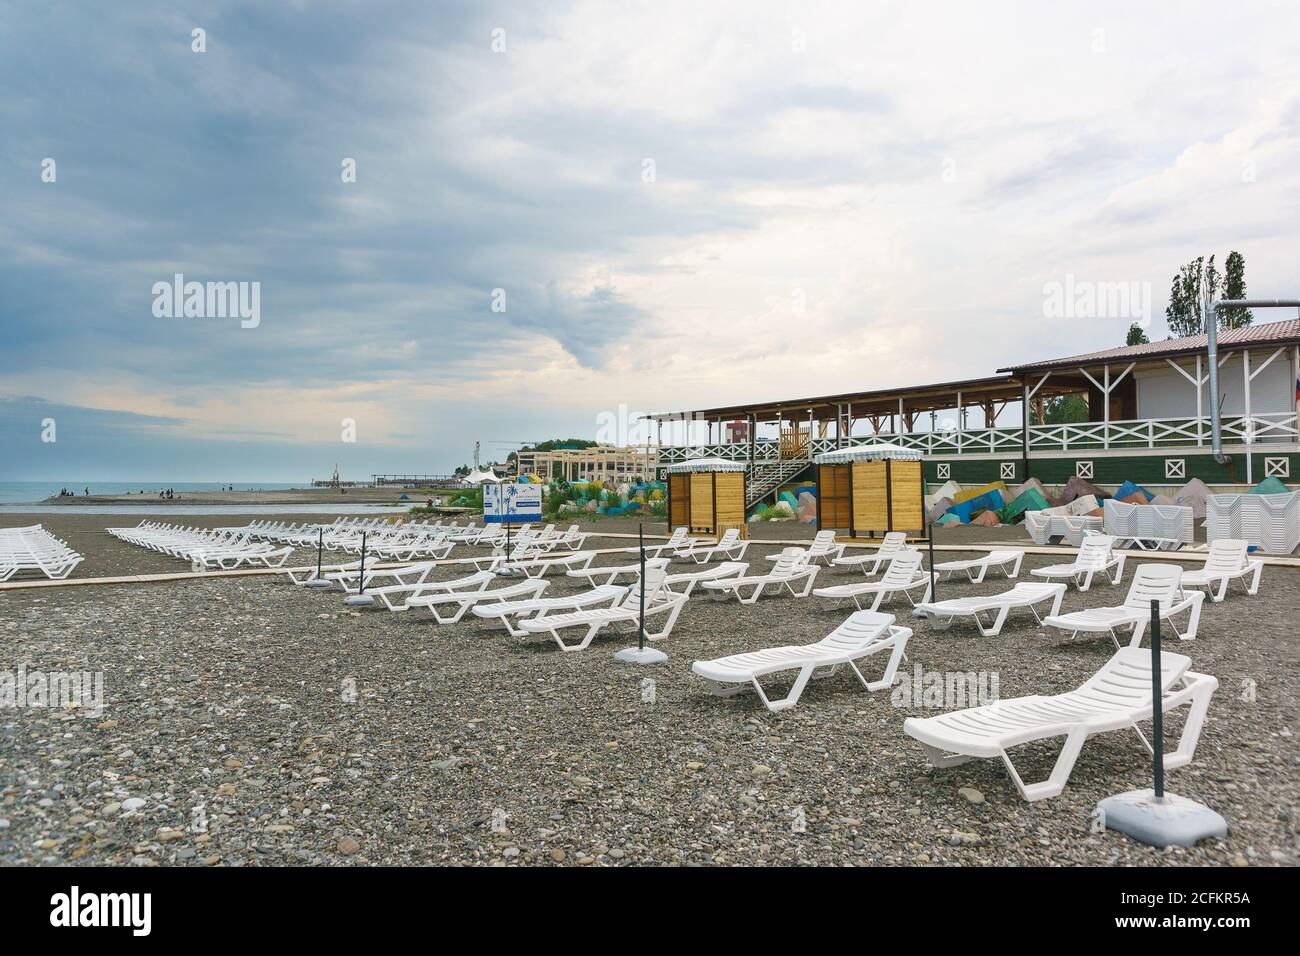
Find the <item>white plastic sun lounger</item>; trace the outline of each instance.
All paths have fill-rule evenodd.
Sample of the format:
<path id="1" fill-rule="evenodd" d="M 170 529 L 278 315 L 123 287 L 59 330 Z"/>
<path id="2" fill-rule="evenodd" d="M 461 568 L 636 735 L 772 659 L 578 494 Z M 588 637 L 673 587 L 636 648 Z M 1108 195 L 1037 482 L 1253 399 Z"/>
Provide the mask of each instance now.
<path id="1" fill-rule="evenodd" d="M 190 553 L 191 566 L 194 571 L 219 569 L 228 570 L 237 568 L 242 564 L 252 565 L 256 564 L 266 568 L 280 568 L 293 552 L 294 548 L 289 546 L 279 549 L 271 549 L 269 545 L 259 545 L 248 548 L 210 551 L 197 550 Z"/>
<path id="2" fill-rule="evenodd" d="M 845 568 L 860 568 L 867 577 L 874 576 L 895 557 L 902 553 L 914 550 L 907 542 L 905 532 L 887 532 L 876 550 L 846 557 L 842 556 L 836 558 L 831 562 L 833 566 Z"/>
<path id="3" fill-rule="evenodd" d="M 719 554 L 729 561 L 736 561 L 743 557 L 749 544 L 748 540 L 741 541 L 739 529 L 732 528 L 726 530 L 716 543 L 703 542 L 692 547 L 675 550 L 674 557 L 679 560 L 692 560 L 699 564 L 704 564 L 718 559 Z"/>
<path id="4" fill-rule="evenodd" d="M 456 623 L 463 617 L 467 610 L 510 603 L 514 601 L 538 599 L 550 582 L 540 579 L 529 579 L 496 589 L 471 590 L 423 594 L 409 598 L 406 602 L 408 608 L 428 608 L 437 624 Z"/>
<path id="5" fill-rule="evenodd" d="M 833 530 L 817 532 L 814 538 L 805 549 L 804 564 L 820 564 L 824 562 L 828 566 L 835 562 L 842 557 L 846 545 L 835 542 L 835 534 Z M 779 554 L 767 555 L 767 560 L 779 560 Z"/>
<path id="6" fill-rule="evenodd" d="M 689 597 L 697 584 L 709 581 L 719 581 L 731 578 L 737 578 L 745 574 L 749 566 L 747 562 L 724 562 L 712 567 L 696 571 L 668 574 L 665 580 L 665 588 L 675 594 Z"/>
<path id="7" fill-rule="evenodd" d="M 940 630 L 948 628 L 957 617 L 971 617 L 983 636 L 995 636 L 999 634 L 1012 608 L 1028 608 L 1040 625 L 1043 620 L 1035 606 L 1047 601 L 1051 602 L 1050 616 L 1058 614 L 1068 586 L 1062 583 L 1019 582 L 1010 590 L 999 594 L 959 598 L 919 604 L 917 609 L 926 612 L 933 628 Z M 985 622 L 985 614 L 989 620 Z"/>
<path id="8" fill-rule="evenodd" d="M 561 556 L 539 557 L 508 561 L 503 565 L 502 570 L 513 572 L 521 572 L 530 577 L 543 577 L 549 572 L 555 570 L 573 570 L 587 568 L 596 556 L 596 551 L 572 552 Z"/>
<path id="9" fill-rule="evenodd" d="M 292 583 L 300 586 L 317 579 L 318 575 L 323 579 L 328 575 L 341 572 L 358 570 L 360 566 L 359 560 L 345 563 L 333 564 L 321 564 L 319 570 L 316 564 L 290 568 L 280 567 L 280 573 L 285 574 Z M 378 559 L 367 556 L 367 567 L 379 563 Z"/>
<path id="10" fill-rule="evenodd" d="M 921 569 L 922 555 L 915 551 L 901 553 L 893 558 L 879 581 L 869 581 L 818 588 L 812 592 L 814 596 L 841 602 L 851 599 L 858 608 L 862 610 L 862 598 L 873 596 L 869 610 L 877 611 L 883 601 L 890 599 L 896 594 L 903 593 L 914 606 L 918 603 L 912 597 L 912 591 L 923 587 L 921 602 L 929 601 L 931 580 L 929 572 Z"/>
<path id="11" fill-rule="evenodd" d="M 1222 538 L 1210 542 L 1208 555 L 1204 567 L 1183 571 L 1180 581 L 1180 587 L 1184 592 L 1189 588 L 1204 588 L 1213 603 L 1224 601 L 1230 581 L 1241 580 L 1246 584 L 1246 593 L 1251 596 L 1258 594 L 1264 561 L 1248 558 L 1248 541 Z"/>
<path id="12" fill-rule="evenodd" d="M 1088 591 L 1095 577 L 1100 575 L 1103 580 L 1107 579 L 1107 572 L 1114 572 L 1108 577 L 1111 584 L 1119 584 L 1123 575 L 1126 556 L 1123 552 L 1114 552 L 1113 547 L 1114 540 L 1110 535 L 1088 534 L 1081 540 L 1078 553 L 1072 563 L 1053 565 L 1041 568 L 1031 569 L 1030 574 L 1036 577 L 1073 582 L 1080 592 Z"/>
<path id="13" fill-rule="evenodd" d="M 1206 595 L 1199 590 L 1183 595 L 1180 586 L 1181 568 L 1170 565 L 1143 564 L 1138 566 L 1124 604 L 1117 607 L 1089 608 L 1061 615 L 1052 615 L 1043 620 L 1044 625 L 1071 632 L 1071 639 L 1079 633 L 1108 633 L 1118 649 L 1120 644 L 1117 628 L 1133 628 L 1129 647 L 1139 648 L 1151 615 L 1150 604 L 1154 600 L 1159 602 L 1161 620 L 1170 627 L 1180 640 L 1193 640 L 1196 636 L 1201 608 Z M 1179 631 L 1172 618 L 1186 611 L 1191 611 L 1186 631 Z"/>
<path id="14" fill-rule="evenodd" d="M 1079 689 L 1057 695 L 1016 698 L 927 718 L 907 718 L 903 730 L 922 743 L 933 767 L 951 767 L 976 758 L 1001 758 L 1021 796 L 1030 802 L 1052 797 L 1062 792 L 1085 741 L 1092 734 L 1132 728 L 1150 753 L 1151 745 L 1137 725 L 1152 715 L 1152 679 L 1150 653 L 1139 648 L 1122 648 Z M 1182 705 L 1190 705 L 1177 749 L 1163 758 L 1166 770 L 1185 766 L 1193 757 L 1212 694 L 1219 684 L 1214 677 L 1190 672 L 1191 658 L 1176 653 L 1161 654 L 1162 709 L 1165 714 Z M 1007 752 L 1020 744 L 1064 736 L 1064 744 L 1047 781 L 1025 784 Z"/>
<path id="15" fill-rule="evenodd" d="M 627 590 L 622 600 L 612 607 L 584 609 L 552 614 L 546 608 L 534 616 L 519 622 L 519 629 L 528 634 L 549 634 L 563 652 L 584 650 L 602 629 L 609 626 L 623 632 L 639 630 L 641 602 L 641 587 L 639 582 Z M 645 601 L 646 639 L 661 640 L 669 635 L 680 612 L 687 602 L 686 596 L 672 593 L 664 588 L 665 570 L 662 564 L 647 568 L 645 576 Z M 563 629 L 586 626 L 586 632 L 577 643 L 565 643 L 560 633 Z M 651 631 L 651 624 L 658 621 L 658 629 Z"/>
<path id="16" fill-rule="evenodd" d="M 495 626 L 503 628 L 512 636 L 521 637 L 528 633 L 518 626 L 519 621 L 542 612 L 565 612 L 597 607 L 613 607 L 629 593 L 630 588 L 614 585 L 601 585 L 589 591 L 561 597 L 541 598 L 505 601 L 495 605 L 472 608 L 472 613 Z"/>
<path id="17" fill-rule="evenodd" d="M 776 586 L 779 591 L 782 587 L 793 597 L 806 597 L 811 590 L 819 568 L 803 564 L 804 549 L 791 547 L 782 551 L 776 564 L 768 574 L 743 576 L 703 581 L 702 585 L 716 600 L 724 600 L 734 595 L 742 604 L 754 604 L 769 586 Z M 796 590 L 795 585 L 800 583 L 804 584 L 801 590 Z"/>
<path id="18" fill-rule="evenodd" d="M 1024 550 L 996 550 L 975 559 L 951 561 L 935 563 L 934 569 L 941 579 L 947 579 L 961 573 L 965 574 L 972 583 L 981 583 L 990 569 L 997 567 L 1009 580 L 1018 577 L 1024 554 Z"/>
<path id="19" fill-rule="evenodd" d="M 587 567 L 567 571 L 566 576 L 585 580 L 593 587 L 602 584 L 634 583 L 639 581 L 641 566 L 639 561 L 634 563 L 615 566 Z M 647 558 L 646 563 L 647 569 L 653 566 L 666 568 L 669 562 L 668 558 Z"/>
<path id="20" fill-rule="evenodd" d="M 689 549 L 701 544 L 708 544 L 707 539 L 688 537 L 688 527 L 676 527 L 667 542 L 646 545 L 645 550 L 648 556 L 657 557 L 661 556 L 665 553 L 674 554 L 678 551 Z M 626 553 L 639 553 L 640 548 L 627 548 Z"/>
<path id="21" fill-rule="evenodd" d="M 853 614 L 827 637 L 810 645 L 778 647 L 692 663 L 692 671 L 706 680 L 712 693 L 718 696 L 733 696 L 752 688 L 769 711 L 776 712 L 796 706 L 809 679 L 832 677 L 842 665 L 846 665 L 869 692 L 891 687 L 912 631 L 908 628 L 894 625 L 894 615 L 860 610 Z M 758 680 L 767 675 L 788 670 L 799 671 L 786 697 L 772 701 Z M 890 652 L 882 678 L 869 682 L 856 664 L 862 659 L 886 651 Z"/>
<path id="22" fill-rule="evenodd" d="M 324 575 L 334 589 L 349 593 L 358 593 L 363 582 L 366 592 L 372 591 L 371 585 L 385 580 L 398 585 L 415 585 L 424 582 L 435 570 L 437 566 L 433 561 L 424 561 L 396 568 L 382 570 L 369 566 L 363 574 L 358 567 Z"/>
<path id="23" fill-rule="evenodd" d="M 410 599 L 428 594 L 437 594 L 481 591 L 486 589 L 494 582 L 500 580 L 496 574 L 490 571 L 481 571 L 470 575 L 443 581 L 416 580 L 409 583 L 399 583 L 372 588 L 368 585 L 365 593 L 369 594 L 379 599 L 389 611 L 398 612 L 411 608 Z"/>

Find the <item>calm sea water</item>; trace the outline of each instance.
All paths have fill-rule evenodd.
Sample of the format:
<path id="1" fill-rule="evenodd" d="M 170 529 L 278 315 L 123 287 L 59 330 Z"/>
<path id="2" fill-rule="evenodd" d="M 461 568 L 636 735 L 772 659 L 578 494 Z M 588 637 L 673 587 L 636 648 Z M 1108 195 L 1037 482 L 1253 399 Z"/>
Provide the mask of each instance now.
<path id="1" fill-rule="evenodd" d="M 30 503 L 36 503 L 57 495 L 63 487 L 74 492 L 79 497 L 83 496 L 88 487 L 91 495 L 135 495 L 145 491 L 142 501 L 152 497 L 156 502 L 160 490 L 171 489 L 183 497 L 186 491 L 218 491 L 225 487 L 232 487 L 236 490 L 279 490 L 303 486 L 290 483 L 151 482 L 103 482 L 82 481 L 78 482 L 0 482 L 0 505 Z"/>

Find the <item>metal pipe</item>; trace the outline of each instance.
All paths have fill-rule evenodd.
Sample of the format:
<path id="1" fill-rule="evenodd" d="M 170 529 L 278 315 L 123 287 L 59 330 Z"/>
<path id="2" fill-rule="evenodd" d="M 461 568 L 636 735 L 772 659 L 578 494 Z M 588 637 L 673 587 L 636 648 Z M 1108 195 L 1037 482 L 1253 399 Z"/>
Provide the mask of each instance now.
<path id="1" fill-rule="evenodd" d="M 1247 308 L 1300 308 L 1300 299 L 1220 299 L 1212 301 L 1205 311 L 1204 320 L 1207 336 L 1208 371 L 1211 411 L 1211 433 L 1213 458 L 1218 463 L 1223 465 L 1225 458 L 1222 449 L 1221 422 L 1218 387 L 1217 334 L 1217 316 L 1220 309 L 1236 307 Z"/>

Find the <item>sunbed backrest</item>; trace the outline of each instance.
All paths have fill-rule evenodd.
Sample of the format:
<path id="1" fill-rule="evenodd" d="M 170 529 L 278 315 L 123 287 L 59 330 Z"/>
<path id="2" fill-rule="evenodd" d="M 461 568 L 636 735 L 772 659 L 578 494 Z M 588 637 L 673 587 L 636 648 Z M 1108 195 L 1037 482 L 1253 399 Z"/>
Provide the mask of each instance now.
<path id="1" fill-rule="evenodd" d="M 912 551 L 908 552 L 901 552 L 892 558 L 880 582 L 885 585 L 899 585 L 911 582 L 919 568 L 922 558 L 920 552 Z"/>
<path id="2" fill-rule="evenodd" d="M 1237 572 L 1243 569 L 1247 563 L 1248 547 L 1248 541 L 1237 539 L 1221 539 L 1211 542 L 1204 570 L 1209 573 L 1227 574 Z"/>
<path id="3" fill-rule="evenodd" d="M 1085 535 L 1081 541 L 1079 550 L 1074 562 L 1076 566 L 1084 568 L 1093 568 L 1105 565 L 1112 558 L 1114 537 L 1108 535 Z"/>
<path id="4" fill-rule="evenodd" d="M 804 548 L 792 547 L 786 547 L 781 553 L 772 570 L 771 575 L 775 577 L 790 576 L 802 567 L 807 553 Z"/>
<path id="5" fill-rule="evenodd" d="M 1125 603 L 1126 607 L 1148 611 L 1152 600 L 1158 600 L 1162 607 L 1172 603 L 1177 592 L 1182 571 L 1178 566 L 1170 565 L 1143 564 L 1138 566 Z"/>
<path id="6" fill-rule="evenodd" d="M 878 639 L 895 620 L 894 615 L 880 612 L 858 611 L 853 614 L 818 644 L 825 647 L 830 647 L 840 650 L 853 650 Z"/>

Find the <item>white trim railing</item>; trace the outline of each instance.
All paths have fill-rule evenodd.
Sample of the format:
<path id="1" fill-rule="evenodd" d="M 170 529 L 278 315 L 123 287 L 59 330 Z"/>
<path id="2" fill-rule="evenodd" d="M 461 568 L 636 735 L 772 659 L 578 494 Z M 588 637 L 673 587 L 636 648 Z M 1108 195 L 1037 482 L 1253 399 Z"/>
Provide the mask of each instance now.
<path id="1" fill-rule="evenodd" d="M 1029 426 L 1029 451 L 1034 452 L 1186 447 L 1210 445 L 1210 419 L 1193 417 Z M 1021 427 L 1010 427 L 855 436 L 838 443 L 832 438 L 813 439 L 808 446 L 808 457 L 840 447 L 892 443 L 919 450 L 928 457 L 970 454 L 1020 454 L 1022 439 Z M 1300 441 L 1296 414 L 1284 412 L 1225 417 L 1221 422 L 1224 444 L 1293 444 Z M 659 461 L 663 464 L 695 458 L 713 457 L 749 461 L 750 444 L 744 442 L 659 447 Z M 755 460 L 760 463 L 773 463 L 780 460 L 776 441 L 755 443 Z"/>

